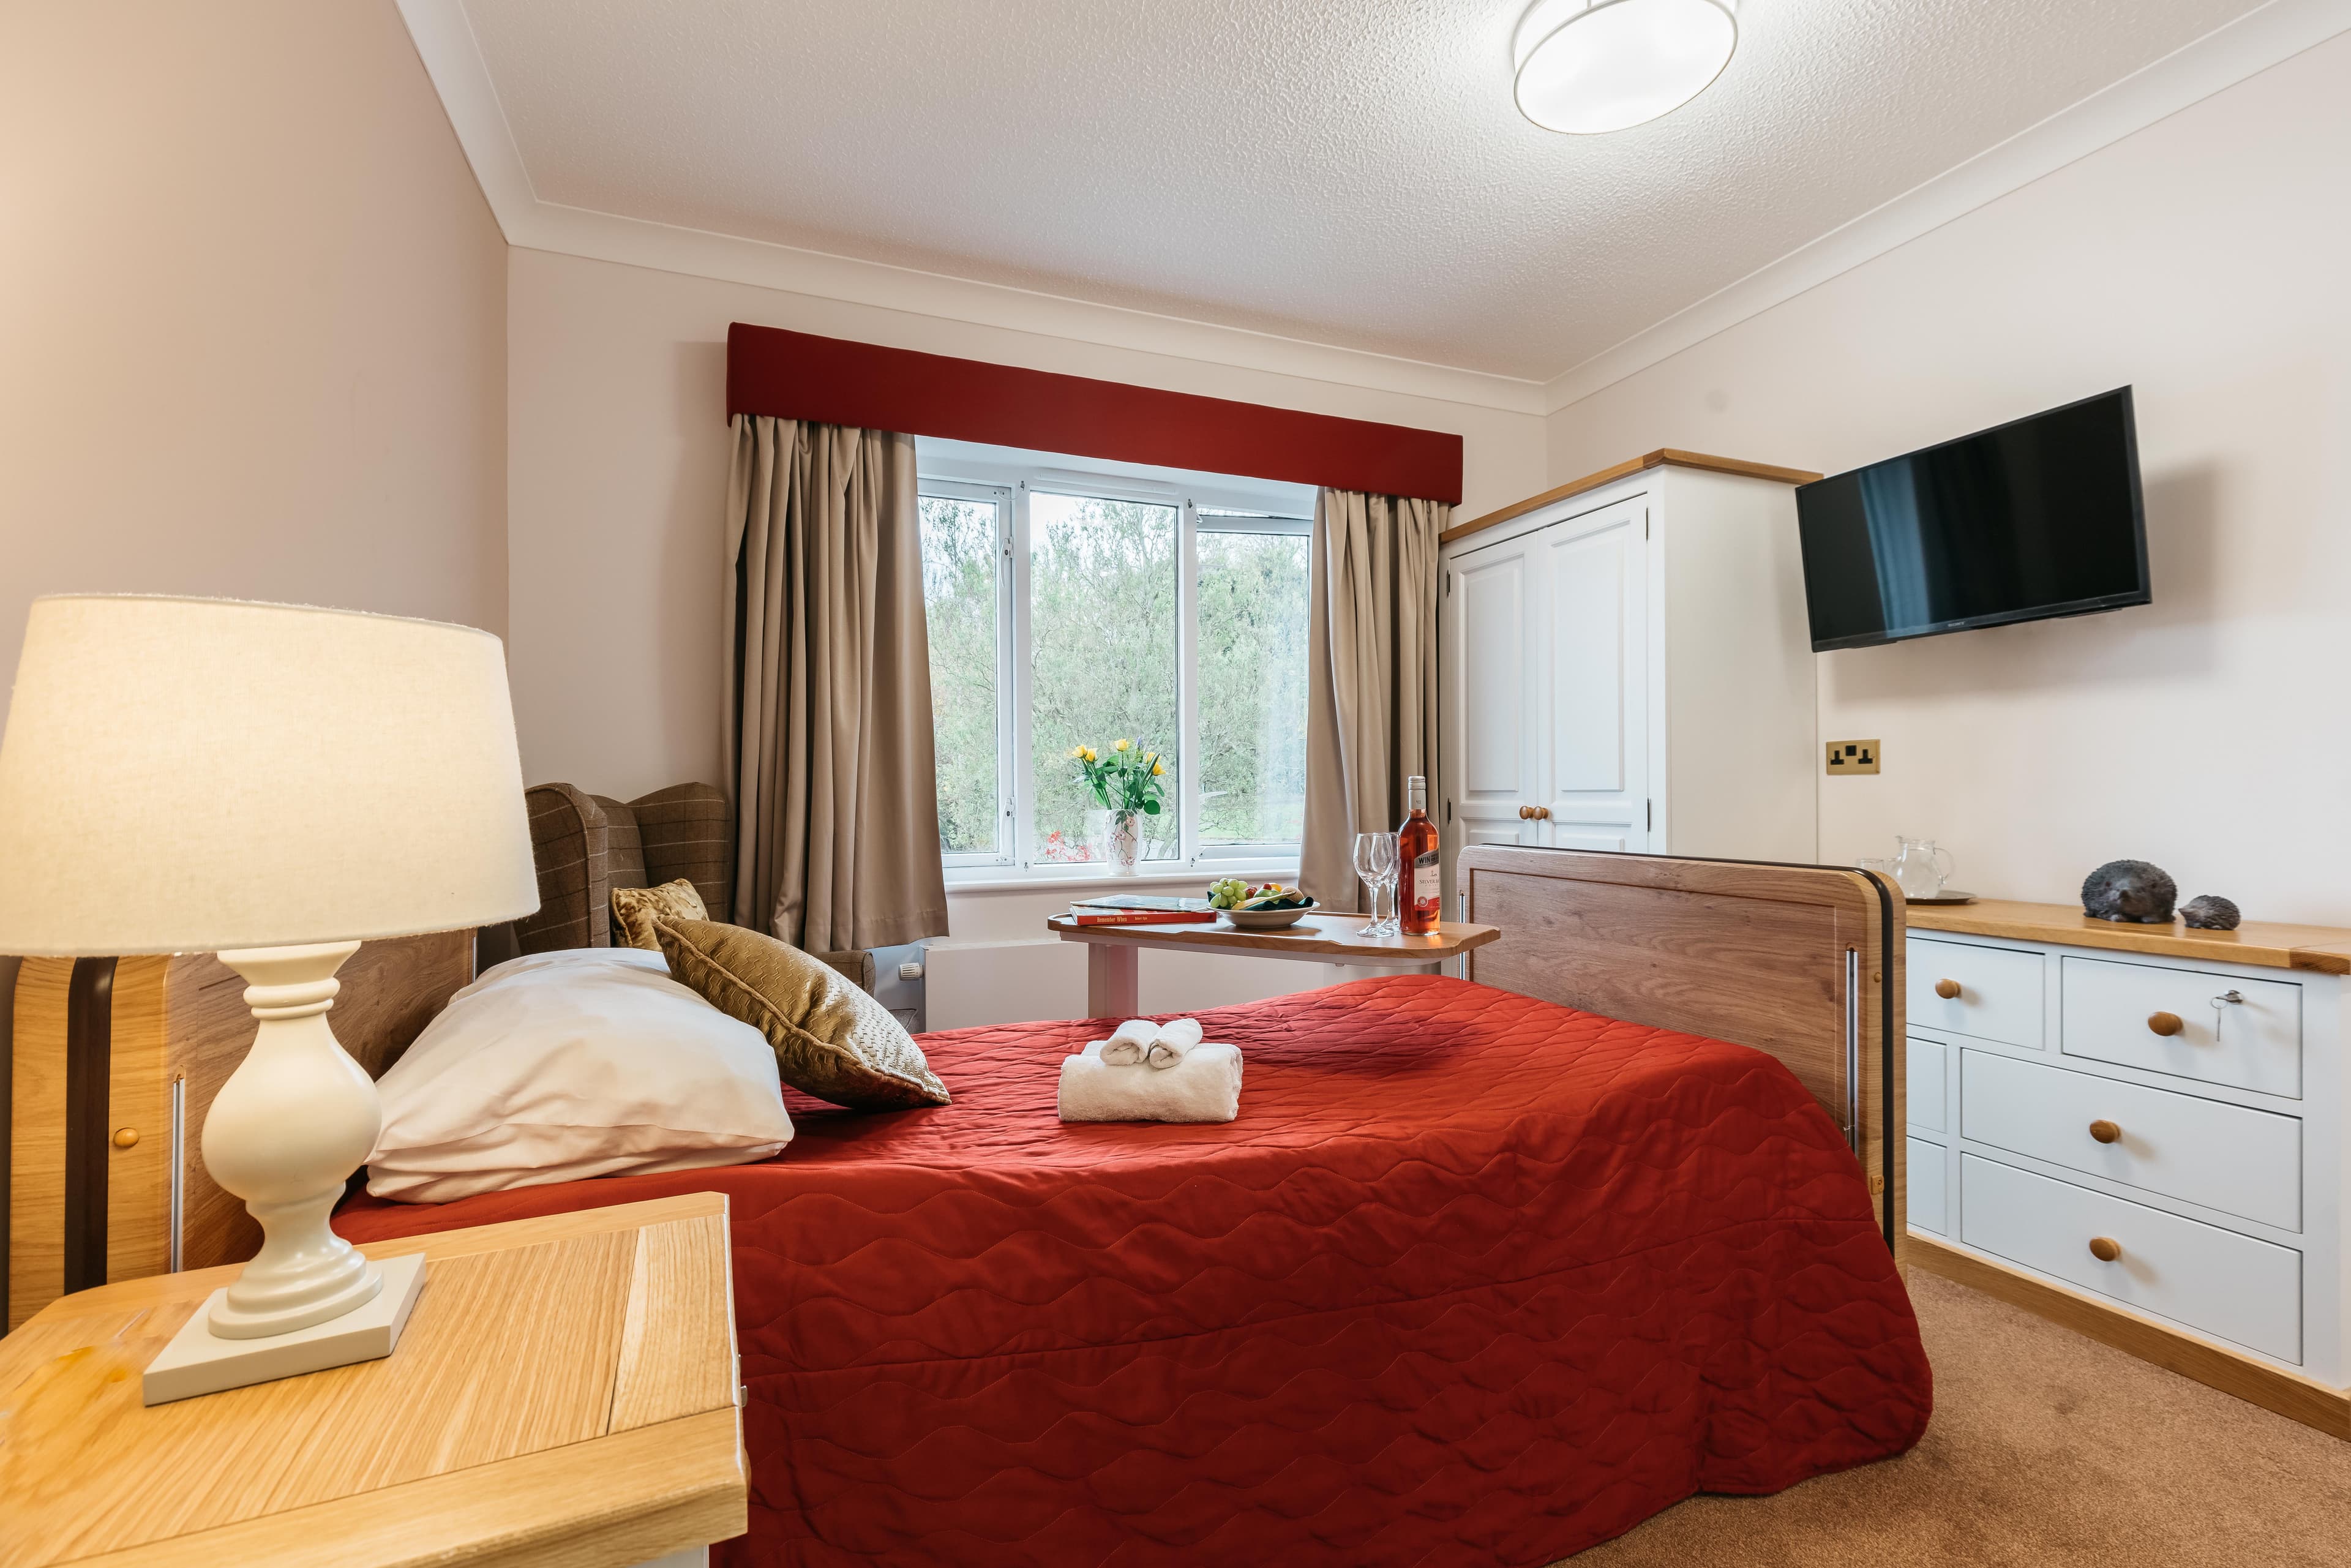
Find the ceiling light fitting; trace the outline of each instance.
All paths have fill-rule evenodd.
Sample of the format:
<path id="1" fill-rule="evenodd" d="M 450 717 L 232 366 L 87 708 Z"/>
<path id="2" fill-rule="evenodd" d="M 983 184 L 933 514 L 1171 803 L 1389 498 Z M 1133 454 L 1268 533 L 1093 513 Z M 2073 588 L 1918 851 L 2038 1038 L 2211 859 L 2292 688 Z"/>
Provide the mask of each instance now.
<path id="1" fill-rule="evenodd" d="M 1535 0 L 1521 18 L 1513 38 L 1516 102 L 1523 114 L 1540 127 L 1568 133 L 1594 134 L 1624 130 L 1659 118 L 1694 99 L 1721 74 L 1737 47 L 1736 0 Z"/>

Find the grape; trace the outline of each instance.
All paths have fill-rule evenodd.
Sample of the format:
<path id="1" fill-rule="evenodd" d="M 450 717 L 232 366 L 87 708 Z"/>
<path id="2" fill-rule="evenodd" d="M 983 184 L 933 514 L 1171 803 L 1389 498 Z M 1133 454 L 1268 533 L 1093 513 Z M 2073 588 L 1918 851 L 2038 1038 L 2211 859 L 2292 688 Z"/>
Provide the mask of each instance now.
<path id="1" fill-rule="evenodd" d="M 1211 907 L 1221 909 L 1228 909 L 1237 906 L 1250 891 L 1246 883 L 1236 878 L 1224 878 L 1212 883 L 1207 890 Z"/>

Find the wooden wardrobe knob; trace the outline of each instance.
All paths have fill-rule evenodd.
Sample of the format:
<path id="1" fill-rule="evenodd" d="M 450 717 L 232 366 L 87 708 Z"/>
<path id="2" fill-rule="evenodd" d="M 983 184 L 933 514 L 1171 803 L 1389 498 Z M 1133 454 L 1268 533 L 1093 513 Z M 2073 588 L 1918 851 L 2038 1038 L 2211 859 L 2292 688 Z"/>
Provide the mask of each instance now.
<path id="1" fill-rule="evenodd" d="M 135 1128 L 124 1127 L 116 1130 L 112 1134 L 110 1141 L 116 1149 L 127 1150 L 138 1145 L 141 1134 Z"/>
<path id="2" fill-rule="evenodd" d="M 1535 819 L 1546 821 L 1551 820 L 1552 812 L 1548 807 L 1538 806 L 1532 809 Z"/>
<path id="3" fill-rule="evenodd" d="M 2107 1237 L 2094 1237 L 2088 1243 L 2089 1250 L 2095 1258 L 2103 1262 L 2112 1262 L 2117 1260 L 2121 1255 L 2122 1249 L 2118 1242 Z"/>
<path id="4" fill-rule="evenodd" d="M 1956 999 L 1961 995 L 1962 988 L 1959 982 L 1947 977 L 1939 979 L 1936 982 L 1934 989 L 1938 996 L 1948 1000 Z"/>
<path id="5" fill-rule="evenodd" d="M 1533 808 L 1522 804 L 1518 810 L 1518 818 L 1522 821 L 1533 820 Z"/>
<path id="6" fill-rule="evenodd" d="M 2101 1119 L 2091 1122 L 2088 1128 L 2089 1134 L 2095 1141 L 2103 1145 L 2111 1145 L 2118 1142 L 2122 1135 L 2122 1131 L 2117 1124 L 2109 1120 Z"/>
<path id="7" fill-rule="evenodd" d="M 2149 1015 L 2147 1021 L 2148 1029 L 2156 1035 L 2163 1037 L 2178 1036 L 2185 1026 L 2179 1015 L 2167 1011 L 2158 1011 Z"/>

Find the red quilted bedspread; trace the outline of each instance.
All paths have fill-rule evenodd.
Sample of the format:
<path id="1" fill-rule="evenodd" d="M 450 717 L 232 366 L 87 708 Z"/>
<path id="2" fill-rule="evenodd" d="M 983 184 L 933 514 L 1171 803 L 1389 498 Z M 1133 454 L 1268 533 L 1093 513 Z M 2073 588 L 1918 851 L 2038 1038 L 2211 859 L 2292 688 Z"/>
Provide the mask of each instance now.
<path id="1" fill-rule="evenodd" d="M 730 1195 L 752 1482 L 751 1532 L 716 1553 L 727 1563 L 1542 1564 L 1615 1534 L 1696 1491 L 1761 1493 L 1907 1449 L 1928 1421 L 1932 1384 L 1909 1301 L 1876 1227 L 1861 1171 L 1826 1114 L 1776 1061 L 1749 1049 L 1607 1019 L 1447 977 L 1373 978 L 1198 1016 L 1246 1058 L 1240 1119 L 1226 1125 L 1061 1125 L 1053 1110 L 1058 1061 L 1102 1029 L 1081 1022 L 984 1027 L 922 1037 L 952 1107 L 859 1115 L 795 1102 L 796 1142 L 768 1165 L 580 1182 L 416 1207 L 355 1202 L 337 1220 L 345 1235 L 368 1239 L 710 1188 Z"/>

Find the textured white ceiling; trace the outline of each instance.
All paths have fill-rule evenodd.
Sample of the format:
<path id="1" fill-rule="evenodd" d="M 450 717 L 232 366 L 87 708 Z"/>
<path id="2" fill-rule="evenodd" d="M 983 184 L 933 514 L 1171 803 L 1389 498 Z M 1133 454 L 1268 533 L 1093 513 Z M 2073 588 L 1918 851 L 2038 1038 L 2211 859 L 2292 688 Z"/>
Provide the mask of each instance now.
<path id="1" fill-rule="evenodd" d="M 1708 93 L 1666 119 L 1611 137 L 1571 138 L 1533 128 L 1511 106 L 1509 37 L 1523 0 L 466 0 L 465 8 L 539 200 L 1534 380 L 1552 376 L 2234 18 L 2257 0 L 1743 0 L 1738 56 Z"/>

